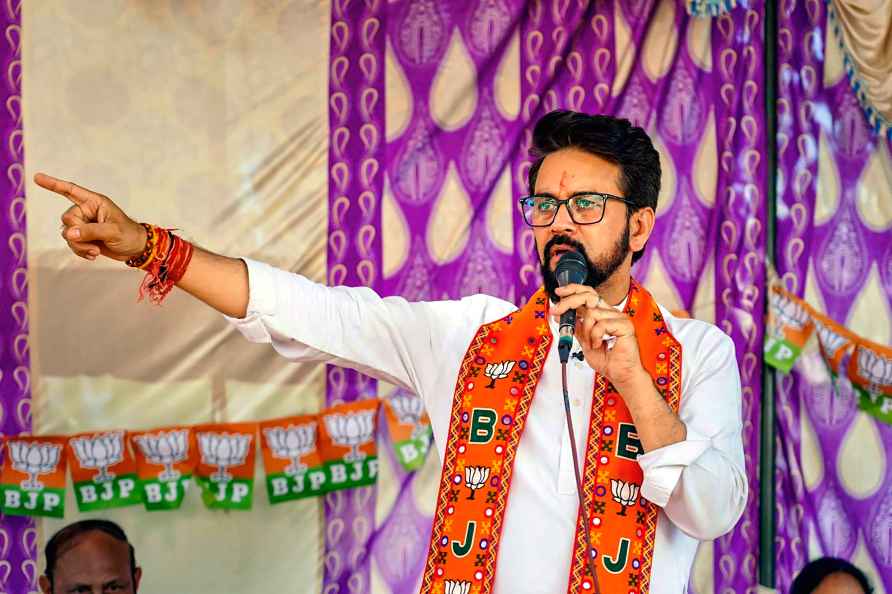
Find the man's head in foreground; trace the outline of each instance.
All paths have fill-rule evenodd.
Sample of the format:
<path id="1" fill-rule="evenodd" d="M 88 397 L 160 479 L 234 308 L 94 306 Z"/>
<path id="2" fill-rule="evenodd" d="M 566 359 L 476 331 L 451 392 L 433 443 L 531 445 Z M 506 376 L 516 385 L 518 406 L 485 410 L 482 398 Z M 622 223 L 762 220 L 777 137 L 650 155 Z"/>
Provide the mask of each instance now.
<path id="1" fill-rule="evenodd" d="M 864 573 L 849 562 L 842 559 L 830 557 L 823 557 L 812 561 L 805 566 L 795 578 L 790 590 L 790 594 L 871 594 L 873 591 Z"/>
<path id="2" fill-rule="evenodd" d="M 134 550 L 120 526 L 108 520 L 84 520 L 66 526 L 54 534 L 45 546 L 46 566 L 45 574 L 40 577 L 40 589 L 45 594 L 104 594 L 110 592 L 137 593 L 142 570 L 136 566 Z"/>
<path id="3" fill-rule="evenodd" d="M 557 285 L 553 272 L 560 255 L 575 248 L 588 262 L 588 285 L 597 288 L 625 282 L 630 274 L 631 265 L 640 258 L 654 226 L 661 171 L 658 153 L 646 133 L 626 120 L 600 115 L 591 116 L 572 111 L 556 111 L 543 116 L 534 127 L 532 152 L 537 158 L 529 172 L 529 196 L 520 201 L 524 218 L 533 228 L 546 289 L 555 301 L 554 289 Z"/>

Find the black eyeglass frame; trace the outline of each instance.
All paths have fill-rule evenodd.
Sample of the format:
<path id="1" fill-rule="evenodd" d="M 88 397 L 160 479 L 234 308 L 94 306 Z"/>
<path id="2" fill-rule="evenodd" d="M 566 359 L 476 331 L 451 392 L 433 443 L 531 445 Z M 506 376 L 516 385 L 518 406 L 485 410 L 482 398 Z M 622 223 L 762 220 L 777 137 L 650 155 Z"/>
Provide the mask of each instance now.
<path id="1" fill-rule="evenodd" d="M 566 208 L 569 215 L 574 224 L 581 225 L 599 224 L 603 219 L 606 213 L 606 209 L 607 201 L 612 199 L 623 203 L 629 206 L 635 206 L 635 204 L 625 198 L 601 192 L 581 192 L 571 196 L 566 199 L 561 199 L 555 198 L 549 195 L 542 195 L 536 194 L 524 196 L 518 200 L 518 205 L 521 211 L 521 215 L 524 221 L 528 226 L 536 228 L 550 227 L 553 224 L 562 205 Z M 532 198 L 546 198 L 554 201 L 558 204 L 554 211 L 554 214 L 550 222 L 546 224 L 534 224 L 528 221 L 524 213 L 524 202 Z M 589 222 L 577 222 L 572 211 L 569 207 L 569 202 L 578 198 L 586 197 L 587 196 L 595 196 L 603 200 L 603 206 L 601 210 L 601 215 L 598 220 Z"/>

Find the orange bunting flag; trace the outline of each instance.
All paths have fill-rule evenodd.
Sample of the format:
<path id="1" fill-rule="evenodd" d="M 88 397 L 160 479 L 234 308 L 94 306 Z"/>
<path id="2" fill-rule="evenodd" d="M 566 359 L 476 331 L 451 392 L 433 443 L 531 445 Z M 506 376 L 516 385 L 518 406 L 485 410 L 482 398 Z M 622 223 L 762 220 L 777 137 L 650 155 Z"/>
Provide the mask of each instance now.
<path id="1" fill-rule="evenodd" d="M 66 476 L 66 460 L 65 445 L 68 438 L 59 436 L 20 436 L 4 438 L 3 464 L 0 479 L 3 493 L 2 510 L 7 515 L 30 516 L 64 517 L 64 511 Z"/>
<path id="2" fill-rule="evenodd" d="M 382 401 L 384 408 L 390 438 L 393 443 L 397 459 L 406 471 L 413 471 L 422 467 L 431 444 L 432 438 L 432 430 L 427 412 L 425 411 L 422 399 L 413 393 L 400 390 L 390 397 Z"/>
<path id="3" fill-rule="evenodd" d="M 814 326 L 811 317 L 811 308 L 804 302 L 775 284 L 769 294 L 768 324 L 765 335 L 764 352 L 765 362 L 787 374 L 801 353 L 804 346 L 813 332 Z"/>
<path id="4" fill-rule="evenodd" d="M 124 430 L 83 433 L 67 438 L 67 449 L 75 495 L 79 511 L 84 512 L 138 504 L 142 501 L 135 461 Z"/>
<path id="5" fill-rule="evenodd" d="M 202 498 L 208 508 L 249 510 L 252 505 L 257 423 L 231 423 L 201 426 L 194 429 L 200 457 L 196 473 L 198 482 L 202 490 Z"/>
<path id="6" fill-rule="evenodd" d="M 326 470 L 329 491 L 375 484 L 378 472 L 376 436 L 376 422 L 379 400 L 375 399 L 367 399 L 330 408 L 320 413 L 319 440 L 319 448 Z"/>
<path id="7" fill-rule="evenodd" d="M 892 348 L 880 345 L 864 339 L 858 339 L 856 345 L 854 354 L 849 358 L 848 372 L 849 378 L 859 393 L 859 406 L 868 413 L 887 423 L 892 424 Z"/>
<path id="8" fill-rule="evenodd" d="M 833 375 L 840 375 L 843 359 L 851 350 L 858 340 L 858 336 L 826 316 L 812 310 L 811 313 L 822 354 Z"/>
<path id="9" fill-rule="evenodd" d="M 273 504 L 324 494 L 327 490 L 328 476 L 318 450 L 318 419 L 316 415 L 303 415 L 268 421 L 260 424 L 261 443 L 266 475 L 266 485 L 269 502 Z"/>
<path id="10" fill-rule="evenodd" d="M 198 454 L 192 427 L 175 427 L 149 431 L 135 432 L 129 435 L 136 459 L 144 505 L 147 510 L 172 510 L 180 507 L 197 463 Z"/>

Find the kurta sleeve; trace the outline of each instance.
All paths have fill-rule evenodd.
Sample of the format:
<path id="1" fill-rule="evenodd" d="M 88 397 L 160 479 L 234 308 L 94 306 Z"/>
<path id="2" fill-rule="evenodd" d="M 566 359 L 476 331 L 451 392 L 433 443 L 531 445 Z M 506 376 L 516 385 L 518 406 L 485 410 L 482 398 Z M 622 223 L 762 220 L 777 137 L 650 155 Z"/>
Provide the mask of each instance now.
<path id="1" fill-rule="evenodd" d="M 670 520 L 686 533 L 700 540 L 713 539 L 731 530 L 743 513 L 748 495 L 742 438 L 742 405 L 740 380 L 733 341 L 715 327 L 700 340 L 692 359 L 694 363 L 691 377 L 682 394 L 678 416 L 687 428 L 686 440 L 639 455 L 638 461 L 645 474 L 641 490 L 644 497 L 663 508 Z"/>
<path id="2" fill-rule="evenodd" d="M 370 289 L 361 287 L 328 287 L 296 274 L 281 270 L 263 263 L 246 259 L 249 277 L 249 302 L 246 315 L 243 319 L 227 318 L 249 341 L 270 344 L 281 355 L 294 361 L 317 361 L 348 367 L 423 395 L 425 386 L 442 372 L 444 358 L 460 358 L 480 324 L 508 313 L 513 307 L 508 302 L 480 295 L 453 301 L 411 302 L 399 297 L 382 298 Z M 456 344 L 461 345 L 460 353 L 445 352 Z"/>

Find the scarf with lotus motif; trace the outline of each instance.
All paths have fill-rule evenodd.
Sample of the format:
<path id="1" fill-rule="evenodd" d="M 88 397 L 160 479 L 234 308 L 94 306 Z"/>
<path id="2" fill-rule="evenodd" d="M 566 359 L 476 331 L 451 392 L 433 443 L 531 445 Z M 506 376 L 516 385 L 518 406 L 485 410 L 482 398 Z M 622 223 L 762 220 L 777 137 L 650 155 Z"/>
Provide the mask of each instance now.
<path id="1" fill-rule="evenodd" d="M 517 449 L 541 373 L 553 339 L 548 322 L 548 298 L 541 288 L 523 308 L 497 321 L 479 327 L 464 358 L 457 379 L 432 534 L 421 590 L 423 594 L 490 594 L 493 590 L 500 541 Z M 621 396 L 604 376 L 596 374 L 582 481 L 601 591 L 607 593 L 648 594 L 658 507 L 638 495 L 644 476 L 636 457 L 643 452 L 630 413 Z M 681 390 L 681 344 L 670 334 L 654 298 L 633 279 L 625 310 L 634 323 L 642 362 L 666 402 L 677 413 Z M 568 593 L 594 592 L 593 582 L 585 561 L 586 542 L 580 512 L 574 538 Z"/>

